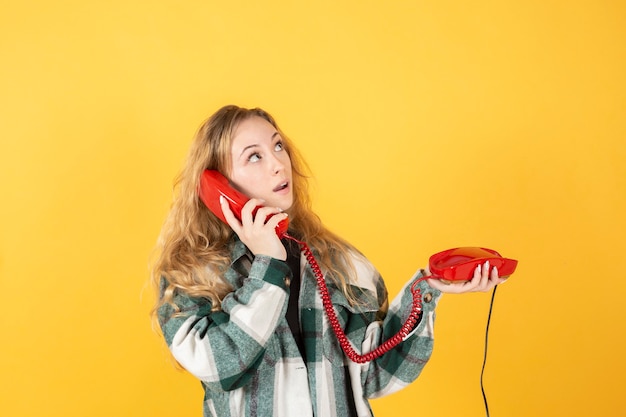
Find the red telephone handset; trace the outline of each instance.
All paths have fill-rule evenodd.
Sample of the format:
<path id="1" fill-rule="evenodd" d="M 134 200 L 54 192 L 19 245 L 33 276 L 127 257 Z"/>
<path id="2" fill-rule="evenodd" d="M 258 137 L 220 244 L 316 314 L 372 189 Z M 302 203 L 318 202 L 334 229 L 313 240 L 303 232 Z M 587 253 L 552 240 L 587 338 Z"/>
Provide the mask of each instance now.
<path id="1" fill-rule="evenodd" d="M 233 188 L 228 179 L 216 170 L 204 170 L 201 176 L 198 194 L 201 199 L 207 207 L 212 212 L 225 223 L 227 223 L 220 205 L 220 196 L 223 196 L 228 202 L 230 208 L 237 219 L 241 221 L 241 211 L 244 205 L 250 198 Z M 276 233 L 281 239 L 286 234 L 288 227 L 288 218 L 280 221 L 276 227 Z M 253 211 L 253 217 L 261 206 L 257 206 Z"/>
<path id="2" fill-rule="evenodd" d="M 382 355 L 400 343 L 410 332 L 418 321 L 421 310 L 421 294 L 419 289 L 412 289 L 413 301 L 413 308 L 402 327 L 396 334 L 369 353 L 358 354 L 352 346 L 341 326 L 334 310 L 324 276 L 312 252 L 306 243 L 291 236 L 287 233 L 288 225 L 288 219 L 283 219 L 276 227 L 276 232 L 279 237 L 289 239 L 298 243 L 302 252 L 313 272 L 321 295 L 323 306 L 332 328 L 343 350 L 350 359 L 357 363 L 366 363 Z M 247 196 L 233 188 L 225 177 L 216 170 L 204 170 L 201 176 L 198 194 L 200 198 L 207 207 L 211 211 L 220 219 L 226 223 L 219 200 L 221 195 L 227 200 L 234 215 L 241 221 L 241 211 L 245 203 L 249 200 Z M 259 207 L 256 207 L 252 214 L 254 215 Z"/>

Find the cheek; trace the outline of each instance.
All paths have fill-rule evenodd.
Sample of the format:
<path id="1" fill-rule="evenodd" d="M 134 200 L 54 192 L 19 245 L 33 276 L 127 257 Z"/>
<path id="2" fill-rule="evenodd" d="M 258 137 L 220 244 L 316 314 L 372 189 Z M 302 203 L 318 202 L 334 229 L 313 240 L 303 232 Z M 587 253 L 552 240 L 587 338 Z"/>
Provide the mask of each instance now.
<path id="1" fill-rule="evenodd" d="M 290 170 L 292 169 L 291 161 L 289 155 L 286 155 L 284 162 L 283 162 L 286 168 Z"/>
<path id="2" fill-rule="evenodd" d="M 252 175 L 238 175 L 237 177 L 233 176 L 232 181 L 235 186 L 242 192 L 251 198 L 253 197 L 257 197 L 256 193 L 260 188 L 261 181 L 260 183 L 258 176 Z"/>
<path id="3" fill-rule="evenodd" d="M 230 181 L 235 188 L 239 191 L 243 192 L 246 194 L 248 194 L 247 190 L 251 188 L 251 185 L 249 184 L 249 180 L 245 174 L 235 168 L 231 173 L 230 177 Z"/>

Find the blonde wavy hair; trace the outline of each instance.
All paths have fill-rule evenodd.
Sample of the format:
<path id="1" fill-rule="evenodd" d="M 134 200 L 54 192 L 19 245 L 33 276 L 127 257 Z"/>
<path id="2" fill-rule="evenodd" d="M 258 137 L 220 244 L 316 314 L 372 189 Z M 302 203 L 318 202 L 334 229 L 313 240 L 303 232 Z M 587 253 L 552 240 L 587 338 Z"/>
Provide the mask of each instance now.
<path id="1" fill-rule="evenodd" d="M 326 277 L 332 280 L 352 304 L 360 304 L 350 285 L 354 269 L 351 259 L 354 255 L 361 256 L 351 245 L 324 227 L 320 219 L 312 210 L 308 187 L 309 168 L 289 139 L 279 128 L 271 115 L 259 108 L 248 109 L 230 105 L 221 108 L 201 125 L 190 148 L 186 163 L 174 183 L 174 195 L 171 208 L 160 233 L 151 270 L 151 281 L 158 294 L 153 316 L 162 305 L 169 304 L 178 310 L 173 301 L 175 293 L 181 291 L 193 297 L 202 297 L 210 300 L 214 311 L 220 309 L 222 298 L 234 289 L 221 277 L 230 263 L 230 245 L 234 233 L 231 228 L 216 217 L 199 199 L 197 191 L 202 172 L 206 169 L 215 169 L 228 177 L 231 165 L 231 148 L 235 131 L 241 122 L 253 117 L 261 117 L 273 125 L 281 136 L 291 161 L 294 193 L 294 202 L 289 211 L 289 233 L 308 243 L 315 251 L 318 262 L 327 273 Z M 160 286 L 163 278 L 166 284 L 163 292 Z"/>

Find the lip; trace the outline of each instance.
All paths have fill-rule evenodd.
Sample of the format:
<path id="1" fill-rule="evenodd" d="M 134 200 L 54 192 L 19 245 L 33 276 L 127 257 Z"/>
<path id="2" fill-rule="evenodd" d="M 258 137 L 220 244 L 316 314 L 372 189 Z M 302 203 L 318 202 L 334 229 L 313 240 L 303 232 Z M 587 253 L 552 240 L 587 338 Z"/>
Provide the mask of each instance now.
<path id="1" fill-rule="evenodd" d="M 277 186 L 273 189 L 273 192 L 284 192 L 289 190 L 290 184 L 288 180 L 284 180 L 286 181 L 283 181 Z"/>

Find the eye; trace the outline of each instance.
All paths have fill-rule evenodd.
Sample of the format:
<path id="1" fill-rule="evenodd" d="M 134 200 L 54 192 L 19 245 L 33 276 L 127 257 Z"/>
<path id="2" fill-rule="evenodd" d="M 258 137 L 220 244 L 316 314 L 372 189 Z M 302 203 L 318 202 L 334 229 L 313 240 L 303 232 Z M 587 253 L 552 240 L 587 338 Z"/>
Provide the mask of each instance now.
<path id="1" fill-rule="evenodd" d="M 254 162 L 258 162 L 261 158 L 260 154 L 255 152 L 256 153 L 252 153 L 248 158 L 248 161 L 254 163 Z"/>
<path id="2" fill-rule="evenodd" d="M 275 145 L 275 151 L 280 151 L 284 150 L 284 145 L 282 141 L 278 141 Z"/>

